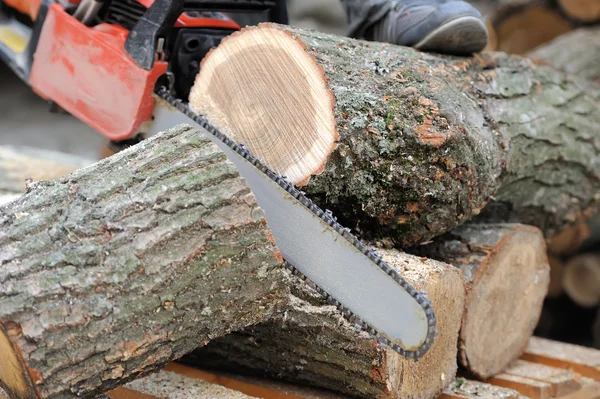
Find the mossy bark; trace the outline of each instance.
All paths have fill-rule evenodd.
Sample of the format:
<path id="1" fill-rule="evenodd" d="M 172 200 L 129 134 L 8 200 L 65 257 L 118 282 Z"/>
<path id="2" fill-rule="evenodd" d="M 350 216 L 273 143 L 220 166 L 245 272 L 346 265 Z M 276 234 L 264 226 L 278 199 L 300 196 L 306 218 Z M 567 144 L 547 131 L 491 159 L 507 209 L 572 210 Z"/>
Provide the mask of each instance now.
<path id="1" fill-rule="evenodd" d="M 387 347 L 380 347 L 375 339 L 368 334 L 358 331 L 339 314 L 333 306 L 327 305 L 319 295 L 305 285 L 290 284 L 289 306 L 280 317 L 218 339 L 181 359 L 186 363 L 208 367 L 213 367 L 279 378 L 325 388 L 355 397 L 374 398 L 435 398 L 453 379 L 457 369 L 457 344 L 459 327 L 463 312 L 465 292 L 464 283 L 460 271 L 449 265 L 408 255 L 392 249 L 380 253 L 387 263 L 396 268 L 418 289 L 425 291 L 438 315 L 437 325 L 438 335 L 431 349 L 417 362 L 402 357 Z"/>
<path id="2" fill-rule="evenodd" d="M 600 189 L 600 137 L 594 133 L 600 128 L 599 100 L 574 80 L 550 67 L 536 65 L 529 59 L 497 53 L 485 54 L 476 58 L 460 58 L 422 53 L 410 48 L 381 43 L 360 41 L 299 28 L 268 24 L 263 27 L 281 29 L 302 43 L 306 51 L 323 70 L 327 86 L 334 96 L 334 113 L 340 138 L 337 146 L 326 161 L 323 172 L 312 176 L 303 189 L 323 207 L 330 209 L 345 224 L 359 231 L 365 239 L 390 238 L 396 245 L 407 246 L 424 241 L 448 231 L 485 210 L 487 220 L 517 221 L 534 225 L 549 233 L 575 220 L 598 202 Z"/>
<path id="3" fill-rule="evenodd" d="M 0 336 L 16 356 L 9 357 L 8 350 L 0 354 L 0 385 L 14 398 L 69 398 L 99 394 L 152 371 L 215 338 L 270 317 L 283 299 L 282 269 L 279 255 L 269 235 L 264 217 L 248 187 L 222 152 L 196 130 L 180 127 L 159 135 L 86 168 L 54 181 L 40 182 L 30 187 L 26 194 L 0 209 Z M 23 379 L 7 378 L 6 360 L 20 359 L 17 372 Z"/>

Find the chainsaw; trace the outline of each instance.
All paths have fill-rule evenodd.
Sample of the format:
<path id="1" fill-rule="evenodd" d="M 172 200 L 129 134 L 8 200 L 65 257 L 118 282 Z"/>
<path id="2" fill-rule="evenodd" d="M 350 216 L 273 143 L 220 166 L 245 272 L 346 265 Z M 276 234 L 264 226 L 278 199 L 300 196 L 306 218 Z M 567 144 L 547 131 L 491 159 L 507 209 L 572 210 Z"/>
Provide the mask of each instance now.
<path id="1" fill-rule="evenodd" d="M 417 290 L 348 229 L 341 226 L 330 212 L 321 208 L 279 174 L 251 154 L 247 148 L 226 136 L 202 116 L 190 111 L 187 99 L 204 56 L 225 37 L 241 29 L 241 23 L 267 22 L 288 23 L 284 0 L 0 0 L 0 57 L 35 93 L 49 102 L 54 110 L 61 109 L 73 115 L 115 143 L 131 143 L 181 124 L 192 125 L 212 140 L 236 166 L 257 199 L 287 267 L 299 278 L 308 282 L 349 321 L 404 357 L 412 359 L 421 358 L 432 345 L 437 334 L 435 314 L 426 294 Z"/>

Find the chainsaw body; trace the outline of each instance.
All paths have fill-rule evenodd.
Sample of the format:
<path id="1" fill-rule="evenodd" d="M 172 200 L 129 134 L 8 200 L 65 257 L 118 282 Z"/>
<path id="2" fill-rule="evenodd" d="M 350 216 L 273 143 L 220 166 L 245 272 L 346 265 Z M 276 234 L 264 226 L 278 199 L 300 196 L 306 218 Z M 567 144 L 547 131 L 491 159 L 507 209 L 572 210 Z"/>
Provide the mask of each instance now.
<path id="1" fill-rule="evenodd" d="M 146 123 L 151 122 L 154 105 L 153 91 L 159 79 L 165 80 L 179 98 L 186 99 L 203 57 L 225 37 L 240 29 L 240 25 L 230 15 L 247 16 L 251 14 L 260 21 L 288 22 L 284 1 L 228 0 L 70 0 L 59 2 L 44 0 L 0 0 L 3 4 L 0 13 L 0 56 L 38 95 L 63 109 L 92 127 L 112 141 L 124 141 L 144 132 Z"/>

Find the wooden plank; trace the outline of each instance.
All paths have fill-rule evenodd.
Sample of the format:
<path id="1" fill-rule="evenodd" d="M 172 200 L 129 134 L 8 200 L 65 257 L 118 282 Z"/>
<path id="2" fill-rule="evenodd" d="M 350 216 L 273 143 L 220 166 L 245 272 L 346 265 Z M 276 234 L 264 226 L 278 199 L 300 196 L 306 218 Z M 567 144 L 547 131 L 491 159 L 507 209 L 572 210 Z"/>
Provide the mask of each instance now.
<path id="1" fill-rule="evenodd" d="M 559 399 L 595 399 L 600 398 L 600 384 L 595 380 L 586 377 L 582 377 L 581 382 L 582 388 L 577 391 L 562 397 Z"/>
<path id="2" fill-rule="evenodd" d="M 545 364 L 549 366 L 566 369 L 570 369 L 583 376 L 600 381 L 600 351 L 595 349 L 572 344 L 564 343 L 536 337 L 532 337 L 524 353 L 521 358 L 533 362 Z"/>
<path id="3" fill-rule="evenodd" d="M 183 373 L 170 371 L 161 370 L 160 372 L 148 375 L 148 376 L 131 382 L 124 387 L 147 395 L 155 397 L 167 399 L 249 399 L 252 397 L 238 391 L 227 388 L 221 385 L 208 382 L 204 380 L 188 376 Z M 116 399 L 147 399 L 143 397 L 137 397 L 125 398 L 113 398 Z"/>
<path id="4" fill-rule="evenodd" d="M 305 399 L 299 396 L 290 395 L 267 388 L 244 382 L 231 378 L 207 372 L 202 370 L 176 363 L 169 363 L 163 370 L 177 373 L 188 377 L 205 381 L 210 383 L 215 384 L 237 391 L 241 392 L 247 395 L 261 398 L 278 399 Z"/>
<path id="5" fill-rule="evenodd" d="M 120 387 L 107 393 L 106 396 L 110 399 L 164 399 L 159 397 L 140 392 L 139 391 L 124 387 Z"/>
<path id="6" fill-rule="evenodd" d="M 560 369 L 541 364 L 538 364 L 522 360 L 517 360 L 504 372 L 507 374 L 514 375 L 548 383 L 552 388 L 552 396 L 562 396 L 570 393 L 576 391 L 581 388 L 580 380 L 581 376 L 571 370 Z"/>
<path id="7" fill-rule="evenodd" d="M 482 382 L 467 380 L 463 378 L 457 378 L 449 387 L 444 390 L 439 399 L 523 399 L 524 397 L 518 392 L 512 389 L 496 386 Z"/>
<path id="8" fill-rule="evenodd" d="M 549 383 L 515 375 L 503 373 L 487 380 L 486 382 L 498 386 L 513 389 L 532 399 L 547 399 L 552 397 L 552 387 Z"/>

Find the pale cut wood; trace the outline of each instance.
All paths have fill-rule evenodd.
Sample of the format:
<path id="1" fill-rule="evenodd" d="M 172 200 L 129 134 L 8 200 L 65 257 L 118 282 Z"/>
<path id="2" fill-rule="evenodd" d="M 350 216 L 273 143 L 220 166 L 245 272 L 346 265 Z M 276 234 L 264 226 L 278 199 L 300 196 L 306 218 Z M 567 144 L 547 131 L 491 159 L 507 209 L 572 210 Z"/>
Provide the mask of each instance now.
<path id="1" fill-rule="evenodd" d="M 511 362 L 519 357 L 538 323 L 548 288 L 550 273 L 544 238 L 539 228 L 518 224 L 468 224 L 457 228 L 429 244 L 410 249 L 415 253 L 452 264 L 461 270 L 467 283 L 468 291 L 459 340 L 459 357 L 461 364 L 477 376 L 485 379 L 501 372 Z"/>
<path id="2" fill-rule="evenodd" d="M 548 251 L 552 254 L 558 256 L 568 256 L 577 253 L 585 239 L 589 237 L 590 233 L 590 227 L 583 221 L 564 229 L 559 233 L 553 236 L 548 239 Z"/>
<path id="3" fill-rule="evenodd" d="M 562 396 L 576 391 L 581 388 L 580 375 L 572 371 L 553 367 L 541 364 L 531 362 L 519 359 L 513 363 L 504 373 L 517 376 L 544 382 L 550 384 L 552 391 L 552 396 Z"/>
<path id="4" fill-rule="evenodd" d="M 440 399 L 525 399 L 520 393 L 512 389 L 501 387 L 477 381 L 467 380 L 463 378 L 458 378 L 447 388 L 443 392 L 440 397 Z"/>
<path id="5" fill-rule="evenodd" d="M 580 305 L 586 307 L 593 307 L 600 303 L 600 254 L 586 253 L 574 257 L 568 260 L 565 266 L 562 279 L 564 290 L 571 299 Z"/>
<path id="6" fill-rule="evenodd" d="M 485 221 L 526 223 L 539 227 L 549 236 L 574 222 L 600 199 L 600 166 L 596 162 L 600 145 L 588 145 L 600 139 L 593 133 L 600 122 L 597 98 L 587 94 L 587 89 L 553 68 L 536 65 L 529 59 L 493 52 L 472 58 L 442 57 L 387 43 L 368 42 L 287 26 L 263 23 L 227 37 L 205 57 L 190 96 L 191 107 L 263 160 L 266 164 L 302 188 L 320 207 L 331 210 L 347 227 L 359 229 L 364 240 L 385 240 L 403 248 L 432 239 L 477 215 Z M 250 64 L 252 79 L 248 79 Z"/>
<path id="7" fill-rule="evenodd" d="M 211 52 L 210 62 L 202 61 L 202 80 L 211 82 L 206 91 L 194 90 L 190 93 L 190 103 L 193 109 L 202 113 L 210 113 L 212 120 L 217 121 L 221 128 L 229 132 L 237 132 L 236 125 L 245 124 L 249 129 L 243 138 L 244 143 L 256 154 L 261 154 L 269 166 L 287 177 L 293 183 L 302 185 L 310 175 L 322 172 L 326 158 L 336 146 L 336 142 L 339 138 L 332 110 L 334 106 L 333 96 L 323 84 L 323 72 L 304 51 L 300 43 L 293 40 L 282 30 L 260 30 L 253 36 L 236 35 L 235 39 L 226 38 L 228 51 Z M 236 87 L 237 95 L 232 97 L 228 95 L 235 80 L 225 78 L 229 73 L 222 74 L 222 68 L 232 73 L 242 69 L 246 70 L 252 65 L 252 82 L 260 82 L 266 79 L 275 79 L 270 86 L 250 83 Z M 285 53 L 270 51 L 271 46 L 278 42 L 286 48 Z M 246 107 L 239 103 L 247 101 L 252 98 L 253 109 L 251 114 L 246 113 Z M 270 71 L 260 67 L 266 56 L 275 71 Z M 288 97 L 291 91 L 296 97 L 290 102 Z M 245 48 L 253 48 L 257 50 L 248 52 Z M 294 59 L 296 63 L 290 63 L 288 57 Z M 248 125 L 248 119 L 255 122 Z M 306 79 L 297 79 L 302 75 Z M 277 114 L 277 120 L 272 119 Z"/>
<path id="8" fill-rule="evenodd" d="M 570 369 L 583 376 L 591 378 L 600 381 L 600 351 L 595 349 L 573 344 L 559 342 L 537 337 L 532 337 L 529 342 L 522 357 L 524 359 L 528 361 L 565 369 Z"/>
<path id="9" fill-rule="evenodd" d="M 222 151 L 196 130 L 180 126 L 143 142 L 107 159 L 57 180 L 36 183 L 20 198 L 0 208 L 0 386 L 14 399 L 43 399 L 100 394 L 148 372 L 153 371 L 216 337 L 258 322 L 277 312 L 285 297 L 281 256 L 273 243 L 263 215 L 248 187 Z"/>
<path id="10" fill-rule="evenodd" d="M 387 347 L 381 348 L 371 335 L 356 331 L 353 325 L 342 319 L 334 307 L 326 304 L 321 297 L 304 285 L 296 285 L 289 301 L 291 305 L 279 319 L 273 320 L 221 338 L 187 356 L 185 361 L 196 366 L 227 369 L 236 372 L 256 373 L 325 388 L 356 397 L 415 398 L 434 398 L 453 380 L 457 369 L 457 350 L 458 332 L 464 307 L 465 286 L 459 270 L 447 264 L 406 254 L 393 250 L 379 250 L 380 254 L 389 265 L 396 268 L 416 289 L 425 291 L 437 315 L 437 329 L 439 333 L 432 347 L 418 362 L 402 357 Z"/>
<path id="11" fill-rule="evenodd" d="M 596 399 L 600 398 L 600 384 L 596 381 L 592 379 L 586 377 L 582 377 L 580 381 L 582 387 L 578 390 L 569 394 L 563 396 L 559 399 Z"/>
<path id="12" fill-rule="evenodd" d="M 600 21 L 600 0 L 558 0 L 558 2 L 563 11 L 572 18 L 582 22 L 588 23 Z"/>
<path id="13" fill-rule="evenodd" d="M 549 383 L 528 378 L 504 373 L 501 373 L 487 380 L 486 382 L 495 385 L 516 390 L 526 397 L 533 399 L 547 399 L 552 397 L 552 387 Z"/>

